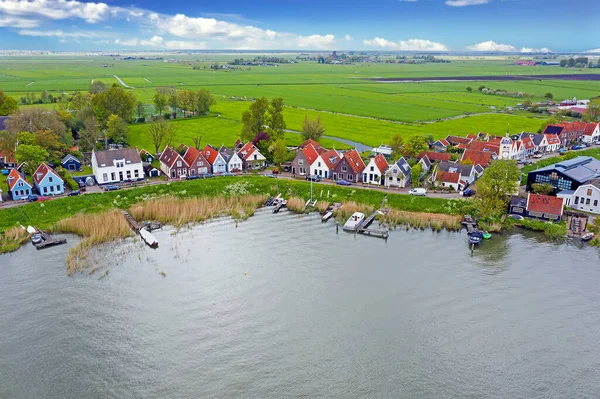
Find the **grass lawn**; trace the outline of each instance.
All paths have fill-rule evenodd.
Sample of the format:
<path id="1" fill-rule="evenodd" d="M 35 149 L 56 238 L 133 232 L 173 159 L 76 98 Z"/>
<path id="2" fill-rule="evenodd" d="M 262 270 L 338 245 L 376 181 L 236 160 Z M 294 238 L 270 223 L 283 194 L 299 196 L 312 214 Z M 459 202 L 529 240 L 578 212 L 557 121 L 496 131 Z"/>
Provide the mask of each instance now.
<path id="1" fill-rule="evenodd" d="M 90 166 L 84 166 L 81 171 L 77 171 L 71 174 L 74 176 L 81 176 L 92 175 L 93 173 L 92 167 Z"/>

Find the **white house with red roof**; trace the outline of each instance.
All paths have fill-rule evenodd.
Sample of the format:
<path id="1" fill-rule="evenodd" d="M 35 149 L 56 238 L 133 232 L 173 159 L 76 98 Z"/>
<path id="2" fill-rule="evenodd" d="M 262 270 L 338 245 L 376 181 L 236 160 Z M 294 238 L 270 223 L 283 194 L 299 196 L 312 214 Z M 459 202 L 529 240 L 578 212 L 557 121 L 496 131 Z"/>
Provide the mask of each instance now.
<path id="1" fill-rule="evenodd" d="M 24 176 L 19 173 L 17 169 L 11 169 L 7 179 L 8 190 L 13 200 L 20 200 L 27 199 L 28 196 L 32 194 L 32 184 L 28 183 Z"/>
<path id="2" fill-rule="evenodd" d="M 243 161 L 246 169 L 257 169 L 266 166 L 266 158 L 261 154 L 259 150 L 252 142 L 247 142 L 242 148 L 238 153 L 238 154 Z"/>
<path id="3" fill-rule="evenodd" d="M 600 141 L 600 123 L 595 122 L 593 123 L 587 123 L 584 129 L 583 134 L 582 141 L 585 143 L 595 143 L 599 141 Z"/>
<path id="4" fill-rule="evenodd" d="M 210 145 L 206 145 L 202 152 L 202 154 L 207 161 L 208 161 L 211 166 L 212 173 L 214 174 L 227 172 L 227 162 L 219 152 L 219 151 Z"/>
<path id="5" fill-rule="evenodd" d="M 33 175 L 33 180 L 36 188 L 39 194 L 44 195 L 57 195 L 64 194 L 64 181 L 51 167 L 44 163 L 41 163 L 36 170 Z"/>
<path id="6" fill-rule="evenodd" d="M 323 178 L 330 178 L 332 175 L 332 171 L 337 163 L 341 160 L 341 155 L 334 149 L 328 150 L 318 155 L 314 162 L 310 166 L 310 174 L 319 176 Z"/>
<path id="7" fill-rule="evenodd" d="M 385 173 L 389 166 L 385 158 L 381 153 L 375 157 L 371 158 L 369 162 L 363 171 L 362 178 L 363 183 L 373 184 L 380 185 L 384 185 L 385 179 Z"/>
<path id="8" fill-rule="evenodd" d="M 167 146 L 162 152 L 160 158 L 160 169 L 165 176 L 172 179 L 183 178 L 187 177 L 188 166 L 181 155 L 171 147 Z"/>

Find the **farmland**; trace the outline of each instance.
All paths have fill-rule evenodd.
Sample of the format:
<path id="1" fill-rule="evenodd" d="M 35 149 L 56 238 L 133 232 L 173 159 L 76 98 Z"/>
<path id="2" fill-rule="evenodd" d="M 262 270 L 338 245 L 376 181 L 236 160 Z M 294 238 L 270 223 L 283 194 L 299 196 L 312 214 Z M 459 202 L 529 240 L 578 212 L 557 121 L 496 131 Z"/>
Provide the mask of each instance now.
<path id="1" fill-rule="evenodd" d="M 203 141 L 215 144 L 230 143 L 239 136 L 241 113 L 253 98 L 264 96 L 270 98 L 282 96 L 287 104 L 285 118 L 289 129 L 300 130 L 305 115 L 321 118 L 327 128 L 327 135 L 373 145 L 385 144 L 393 134 L 426 134 L 438 139 L 451 133 L 463 135 L 480 131 L 501 134 L 510 126 L 510 132 L 537 131 L 543 121 L 521 111 L 506 112 L 506 107 L 513 107 L 524 99 L 480 93 L 477 89 L 480 85 L 524 94 L 528 100 L 542 100 L 545 93 L 552 92 L 555 99 L 572 98 L 589 98 L 600 94 L 600 81 L 530 80 L 524 81 L 379 83 L 365 79 L 378 78 L 460 76 L 487 76 L 563 74 L 583 73 L 580 69 L 573 68 L 512 66 L 513 60 L 503 59 L 478 60 L 454 58 L 448 64 L 403 64 L 361 63 L 349 65 L 333 65 L 302 62 L 271 67 L 247 66 L 215 71 L 210 69 L 211 64 L 245 55 L 208 54 L 172 55 L 177 62 L 164 62 L 160 60 L 124 60 L 103 56 L 15 58 L 0 58 L 0 88 L 18 100 L 28 92 L 38 95 L 45 90 L 54 95 L 87 90 L 92 80 L 101 80 L 108 84 L 119 84 L 115 76 L 120 77 L 150 113 L 153 109 L 151 98 L 157 86 L 168 86 L 189 89 L 207 88 L 215 94 L 218 102 L 213 108 L 214 118 L 201 118 L 177 123 L 177 139 L 189 142 L 190 137 L 203 134 Z M 131 133 L 133 144 L 148 147 L 147 126 L 132 126 Z M 298 142 L 300 137 L 289 133 L 286 140 L 290 145 Z M 473 93 L 466 92 L 467 86 L 473 86 Z"/>

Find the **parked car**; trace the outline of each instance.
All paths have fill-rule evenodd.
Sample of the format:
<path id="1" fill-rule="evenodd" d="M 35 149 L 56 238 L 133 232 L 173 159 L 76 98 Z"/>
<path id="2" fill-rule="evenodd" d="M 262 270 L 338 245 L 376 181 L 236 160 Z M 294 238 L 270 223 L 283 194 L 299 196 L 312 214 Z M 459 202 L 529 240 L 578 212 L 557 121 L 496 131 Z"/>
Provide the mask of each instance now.
<path id="1" fill-rule="evenodd" d="M 39 196 L 37 200 L 37 202 L 42 202 L 47 201 L 52 199 L 52 197 L 44 196 Z"/>
<path id="2" fill-rule="evenodd" d="M 187 180 L 193 180 L 198 179 L 201 177 L 197 175 L 189 175 L 191 176 L 187 176 Z"/>
<path id="3" fill-rule="evenodd" d="M 75 190 L 71 191 L 68 195 L 69 196 L 77 196 L 81 194 L 81 191 L 79 190 Z"/>
<path id="4" fill-rule="evenodd" d="M 235 176 L 235 174 L 230 172 L 225 172 L 220 175 L 222 176 Z"/>
<path id="5" fill-rule="evenodd" d="M 10 171 L 9 169 L 4 169 L 1 171 L 2 175 L 9 175 Z"/>
<path id="6" fill-rule="evenodd" d="M 116 185 L 108 185 L 104 186 L 104 191 L 112 191 L 119 190 L 120 188 L 120 186 Z"/>
<path id="7" fill-rule="evenodd" d="M 512 214 L 510 214 L 509 217 L 516 220 L 524 220 L 524 217 L 520 215 Z"/>
<path id="8" fill-rule="evenodd" d="M 35 194 L 32 194 L 27 197 L 27 201 L 32 202 L 36 202 L 38 200 L 39 196 Z"/>
<path id="9" fill-rule="evenodd" d="M 572 148 L 572 150 L 579 150 L 587 147 L 584 145 L 574 145 Z"/>
<path id="10" fill-rule="evenodd" d="M 537 159 L 539 159 L 543 157 L 543 155 L 539 153 L 537 155 L 536 153 L 533 157 Z"/>
<path id="11" fill-rule="evenodd" d="M 475 195 L 475 191 L 471 189 L 467 189 L 463 191 L 463 196 L 466 197 L 470 197 Z"/>
<path id="12" fill-rule="evenodd" d="M 199 175 L 199 178 L 214 178 L 215 176 L 214 174 L 206 173 L 208 174 Z"/>
<path id="13" fill-rule="evenodd" d="M 557 151 L 561 154 L 563 154 L 567 152 L 568 150 L 569 149 L 562 147 L 564 148 L 561 148 Z"/>
<path id="14" fill-rule="evenodd" d="M 320 176 L 316 175 L 307 175 L 306 178 L 307 182 L 308 181 L 320 182 L 321 180 Z"/>
<path id="15" fill-rule="evenodd" d="M 525 160 L 519 159 L 517 162 L 517 164 L 521 165 L 525 165 Z"/>
<path id="16" fill-rule="evenodd" d="M 409 194 L 411 195 L 420 196 L 426 196 L 427 190 L 423 188 L 416 188 L 409 190 Z"/>
<path id="17" fill-rule="evenodd" d="M 264 174 L 265 177 L 274 178 L 276 178 L 276 176 L 272 174 Z"/>
<path id="18" fill-rule="evenodd" d="M 351 184 L 351 182 L 344 180 L 337 180 L 336 183 L 337 185 L 346 186 L 350 186 Z"/>

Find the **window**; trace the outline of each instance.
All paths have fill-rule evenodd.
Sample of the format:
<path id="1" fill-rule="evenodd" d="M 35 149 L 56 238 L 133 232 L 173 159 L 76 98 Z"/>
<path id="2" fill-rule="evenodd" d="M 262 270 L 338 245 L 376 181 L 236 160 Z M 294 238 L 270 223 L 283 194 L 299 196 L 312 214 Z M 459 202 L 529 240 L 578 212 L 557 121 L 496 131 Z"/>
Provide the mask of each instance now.
<path id="1" fill-rule="evenodd" d="M 586 205 L 589 205 L 590 203 L 590 199 L 588 199 L 590 198 L 586 199 Z"/>
<path id="2" fill-rule="evenodd" d="M 591 196 L 592 194 L 592 189 L 588 189 L 587 192 L 587 196 Z"/>
<path id="3" fill-rule="evenodd" d="M 134 170 L 134 176 L 135 178 L 139 178 L 139 172 L 136 168 L 136 170 Z"/>
<path id="4" fill-rule="evenodd" d="M 298 165 L 301 166 L 303 165 L 303 160 L 301 159 L 299 160 L 298 161 Z"/>
<path id="5" fill-rule="evenodd" d="M 593 205 L 595 207 L 599 206 L 598 205 L 598 200 L 594 200 Z"/>
<path id="6" fill-rule="evenodd" d="M 131 179 L 131 171 L 129 170 L 127 171 L 126 172 L 127 179 Z"/>
<path id="7" fill-rule="evenodd" d="M 202 161 L 198 161 L 197 164 L 197 166 L 200 166 L 198 167 L 203 166 L 203 162 Z"/>
<path id="8" fill-rule="evenodd" d="M 575 199 L 574 204 L 576 204 L 576 206 L 579 202 L 579 197 L 576 196 Z"/>
<path id="9" fill-rule="evenodd" d="M 48 192 L 48 187 L 44 187 L 44 191 L 43 189 L 44 193 L 46 193 Z"/>
<path id="10" fill-rule="evenodd" d="M 321 162 L 318 162 L 318 165 L 316 166 L 321 167 Z"/>
<path id="11" fill-rule="evenodd" d="M 112 172 L 111 175 L 111 179 L 112 181 L 116 180 L 116 176 L 115 172 Z"/>
<path id="12" fill-rule="evenodd" d="M 108 177 L 107 173 L 103 173 L 103 181 L 106 182 L 108 181 Z"/>
<path id="13" fill-rule="evenodd" d="M 54 186 L 50 186 L 50 192 L 52 192 L 53 194 L 54 190 Z"/>
<path id="14" fill-rule="evenodd" d="M 341 169 L 342 172 L 346 172 L 347 170 L 346 166 L 342 166 Z"/>
<path id="15" fill-rule="evenodd" d="M 348 180 L 351 181 L 353 180 L 353 175 L 351 174 L 346 175 L 348 176 Z"/>
<path id="16" fill-rule="evenodd" d="M 53 182 L 53 178 L 51 175 L 49 178 L 49 182 L 52 183 Z M 590 195 L 592 194 L 587 194 Z M 590 189 L 589 191 L 591 191 Z"/>
<path id="17" fill-rule="evenodd" d="M 177 167 L 181 167 L 182 166 L 182 162 L 181 161 L 177 161 Z"/>
<path id="18" fill-rule="evenodd" d="M 56 191 L 59 192 L 61 191 L 60 186 L 61 185 L 57 185 L 56 187 Z"/>
<path id="19" fill-rule="evenodd" d="M 371 172 L 375 171 L 374 170 L 374 166 L 371 166 L 370 169 Z"/>

